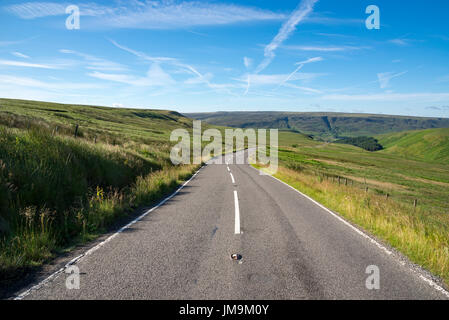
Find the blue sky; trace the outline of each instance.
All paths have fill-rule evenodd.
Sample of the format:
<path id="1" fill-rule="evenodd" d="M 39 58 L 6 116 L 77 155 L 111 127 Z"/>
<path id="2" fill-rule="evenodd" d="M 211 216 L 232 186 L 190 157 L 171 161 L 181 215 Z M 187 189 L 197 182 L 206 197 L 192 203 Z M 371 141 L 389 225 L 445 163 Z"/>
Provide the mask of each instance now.
<path id="1" fill-rule="evenodd" d="M 448 0 L 414 1 L 406 3 L 401 0 L 301 0 L 264 1 L 260 0 L 230 1 L 120 1 L 30 2 L 5 0 L 0 3 L 0 97 L 30 99 L 70 103 L 177 110 L 181 112 L 240 111 L 320 111 L 353 112 L 449 117 L 449 4 Z M 80 7 L 80 30 L 66 29 L 66 8 L 69 4 Z M 380 8 L 380 30 L 368 30 L 364 24 L 368 16 L 365 11 L 369 4 Z"/>

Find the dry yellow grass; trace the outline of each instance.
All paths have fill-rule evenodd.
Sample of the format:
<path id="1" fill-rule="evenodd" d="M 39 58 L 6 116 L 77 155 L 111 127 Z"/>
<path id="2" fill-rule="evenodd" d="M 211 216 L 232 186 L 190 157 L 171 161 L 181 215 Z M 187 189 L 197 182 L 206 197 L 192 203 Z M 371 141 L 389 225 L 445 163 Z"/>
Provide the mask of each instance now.
<path id="1" fill-rule="evenodd" d="M 386 200 L 385 196 L 370 193 L 353 186 L 338 185 L 321 177 L 281 167 L 275 177 L 280 179 L 323 204 L 330 209 L 337 212 L 346 219 L 358 225 L 365 230 L 386 242 L 405 255 L 413 262 L 422 266 L 441 278 L 448 287 L 449 283 L 449 217 L 441 217 L 436 219 L 425 211 L 390 199 Z"/>

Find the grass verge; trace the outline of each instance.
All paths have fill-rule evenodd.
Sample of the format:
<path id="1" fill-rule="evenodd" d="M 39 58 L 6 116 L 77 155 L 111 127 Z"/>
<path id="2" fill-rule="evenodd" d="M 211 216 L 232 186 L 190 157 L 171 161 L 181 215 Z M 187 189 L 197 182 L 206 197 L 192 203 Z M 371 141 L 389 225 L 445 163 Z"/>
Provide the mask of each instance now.
<path id="1" fill-rule="evenodd" d="M 339 186 L 320 176 L 313 175 L 303 172 L 281 167 L 275 176 L 288 184 L 319 202 L 328 208 L 339 213 L 343 217 L 359 226 L 388 243 L 393 247 L 408 257 L 412 262 L 420 265 L 442 279 L 447 287 L 449 286 L 449 235 L 447 228 L 448 216 L 437 217 L 420 208 L 416 208 L 390 199 L 386 200 L 385 196 L 372 193 L 350 186 Z"/>
<path id="2" fill-rule="evenodd" d="M 128 219 L 138 208 L 151 206 L 170 193 L 198 169 L 199 165 L 175 166 L 170 160 L 170 151 L 175 142 L 170 142 L 170 135 L 173 130 L 181 128 L 191 130 L 192 121 L 175 112 L 152 110 L 116 109 L 100 107 L 63 105 L 43 102 L 0 99 L 0 289 L 6 287 L 56 256 L 92 239 L 116 227 L 119 222 Z"/>

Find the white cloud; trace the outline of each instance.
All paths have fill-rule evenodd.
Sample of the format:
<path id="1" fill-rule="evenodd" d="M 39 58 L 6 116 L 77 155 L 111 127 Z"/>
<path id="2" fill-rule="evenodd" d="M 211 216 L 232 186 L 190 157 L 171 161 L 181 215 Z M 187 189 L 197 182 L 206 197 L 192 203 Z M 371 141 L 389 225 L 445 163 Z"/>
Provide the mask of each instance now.
<path id="1" fill-rule="evenodd" d="M 284 48 L 292 50 L 303 51 L 324 52 L 338 52 L 354 50 L 360 50 L 365 48 L 367 47 L 346 46 L 284 46 Z"/>
<path id="2" fill-rule="evenodd" d="M 17 57 L 26 59 L 30 59 L 30 57 L 22 53 L 18 52 L 11 52 L 11 54 Z"/>
<path id="3" fill-rule="evenodd" d="M 244 64 L 247 69 L 248 69 L 252 66 L 253 60 L 247 57 L 244 57 Z"/>
<path id="4" fill-rule="evenodd" d="M 117 63 L 80 52 L 74 51 L 73 50 L 61 49 L 60 52 L 66 54 L 70 54 L 75 55 L 81 57 L 85 60 L 87 64 L 86 69 L 102 71 L 123 71 L 127 70 L 127 67 Z"/>
<path id="5" fill-rule="evenodd" d="M 285 19 L 284 15 L 256 8 L 229 4 L 209 3 L 197 1 L 127 1 L 126 5 L 106 6 L 93 3 L 79 4 L 81 16 L 96 18 L 85 21 L 84 25 L 100 28 L 125 28 L 148 29 L 162 29 L 185 28 L 199 26 L 232 24 L 241 22 L 278 20 Z M 7 11 L 23 19 L 34 19 L 48 16 L 65 15 L 65 9 L 70 3 L 40 2 L 29 2 L 5 7 Z"/>
<path id="6" fill-rule="evenodd" d="M 25 3 L 12 5 L 4 7 L 7 11 L 23 19 L 33 19 L 51 16 L 66 15 L 65 9 L 72 3 L 39 2 L 27 2 Z M 116 10 L 112 8 L 92 3 L 86 4 L 77 4 L 80 9 L 80 14 L 83 16 L 100 16 L 108 14 L 113 14 Z"/>
<path id="7" fill-rule="evenodd" d="M 300 62 L 296 63 L 296 65 L 304 65 L 310 63 L 319 62 L 325 60 L 321 57 L 314 57 L 312 58 L 311 58 L 307 60 Z"/>
<path id="8" fill-rule="evenodd" d="M 169 57 L 153 57 L 146 54 L 129 48 L 120 44 L 113 40 L 110 40 L 112 44 L 118 48 L 134 55 L 144 60 L 150 61 L 153 62 L 175 62 L 178 60 L 177 59 Z"/>
<path id="9" fill-rule="evenodd" d="M 97 71 L 88 74 L 89 76 L 100 79 L 128 84 L 134 86 L 144 86 L 148 87 L 157 86 L 165 86 L 174 85 L 176 82 L 169 74 L 164 71 L 158 63 L 153 63 L 147 73 L 146 77 L 138 77 L 125 74 L 112 74 L 102 73 Z"/>
<path id="10" fill-rule="evenodd" d="M 383 89 L 387 88 L 391 79 L 401 76 L 407 73 L 407 71 L 404 72 L 398 73 L 390 72 L 382 73 L 378 73 L 377 75 L 379 84 L 381 89 Z"/>
<path id="11" fill-rule="evenodd" d="M 119 44 L 111 39 L 112 44 L 121 49 L 138 57 L 143 60 L 152 62 L 168 64 L 177 68 L 182 71 L 193 75 L 197 78 L 195 83 L 201 83 L 206 84 L 209 88 L 214 90 L 218 92 L 224 92 L 228 94 L 234 95 L 229 89 L 230 86 L 226 84 L 215 84 L 209 81 L 207 77 L 201 73 L 194 67 L 192 65 L 186 64 L 175 58 L 167 57 L 153 57 L 146 54 L 129 48 Z"/>
<path id="12" fill-rule="evenodd" d="M 265 47 L 264 54 L 265 58 L 260 65 L 256 68 L 256 73 L 263 71 L 272 61 L 275 57 L 275 52 L 282 43 L 289 38 L 291 34 L 295 31 L 298 24 L 303 21 L 305 17 L 313 11 L 313 7 L 318 0 L 302 0 L 301 2 L 289 18 L 282 26 L 278 33 L 275 37 L 270 44 Z"/>
<path id="13" fill-rule="evenodd" d="M 320 73 L 294 73 L 292 74 L 270 74 L 272 75 L 264 74 L 253 74 L 247 75 L 243 77 L 235 79 L 235 80 L 246 83 L 248 81 L 246 76 L 249 76 L 251 80 L 251 84 L 256 86 L 257 85 L 278 85 L 283 82 L 289 77 L 289 81 L 310 81 L 326 74 Z"/>
<path id="14" fill-rule="evenodd" d="M 415 101 L 413 102 L 422 101 L 429 102 L 440 101 L 449 102 L 449 93 L 407 93 L 403 94 L 399 93 L 388 93 L 386 94 L 376 94 L 354 95 L 339 95 L 341 94 L 323 96 L 322 99 L 328 100 L 345 101 L 374 101 L 378 102 L 387 101 L 401 101 L 406 102 Z"/>
<path id="15" fill-rule="evenodd" d="M 0 60 L 0 65 L 15 67 L 37 68 L 44 69 L 59 69 L 60 67 L 58 66 L 43 64 L 29 63 L 20 61 L 4 60 Z"/>
<path id="16" fill-rule="evenodd" d="M 289 87 L 294 89 L 298 89 L 304 91 L 308 93 L 318 94 L 322 94 L 322 91 L 315 89 L 307 87 L 302 86 L 298 86 L 290 83 L 285 83 L 284 86 Z"/>
<path id="17" fill-rule="evenodd" d="M 304 23 L 314 24 L 329 25 L 364 25 L 365 21 L 364 19 L 352 18 L 338 18 L 326 16 L 318 13 L 313 13 L 313 14 L 309 16 L 304 19 Z"/>
<path id="18" fill-rule="evenodd" d="M 303 68 L 305 64 L 322 61 L 324 59 L 321 57 L 315 57 L 304 61 L 296 63 L 296 65 L 300 65 L 279 84 L 278 88 L 280 87 L 292 79 L 297 73 L 297 72 Z"/>
<path id="19" fill-rule="evenodd" d="M 407 39 L 403 39 L 397 38 L 399 39 L 395 39 L 389 40 L 389 42 L 394 44 L 397 45 L 401 46 L 405 46 L 409 45 L 409 40 Z"/>
<path id="20" fill-rule="evenodd" d="M 13 45 L 16 44 L 20 43 L 20 41 L 0 41 L 0 47 Z"/>
<path id="21" fill-rule="evenodd" d="M 6 75 L 0 75 L 0 83 L 8 84 L 17 87 L 27 87 L 43 89 L 52 90 L 72 90 L 89 89 L 100 88 L 103 86 L 96 85 L 89 83 L 76 83 L 54 82 L 46 82 L 27 77 L 21 77 Z"/>
<path id="22" fill-rule="evenodd" d="M 184 81 L 185 84 L 192 85 L 200 84 L 204 83 L 205 80 L 209 81 L 213 78 L 213 74 L 211 73 L 207 73 L 200 77 L 196 76 L 188 79 Z"/>

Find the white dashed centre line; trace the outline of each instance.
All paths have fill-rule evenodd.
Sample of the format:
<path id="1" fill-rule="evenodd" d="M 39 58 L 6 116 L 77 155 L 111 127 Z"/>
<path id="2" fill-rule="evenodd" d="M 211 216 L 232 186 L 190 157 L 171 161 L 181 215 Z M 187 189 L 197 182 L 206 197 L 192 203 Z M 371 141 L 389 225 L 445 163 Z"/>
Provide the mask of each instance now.
<path id="1" fill-rule="evenodd" d="M 232 179 L 232 183 L 235 184 L 235 180 L 234 177 L 232 173 L 230 173 L 231 179 Z"/>
<path id="2" fill-rule="evenodd" d="M 239 207 L 238 196 L 237 191 L 234 191 L 235 210 L 235 234 L 240 234 L 240 214 Z"/>

